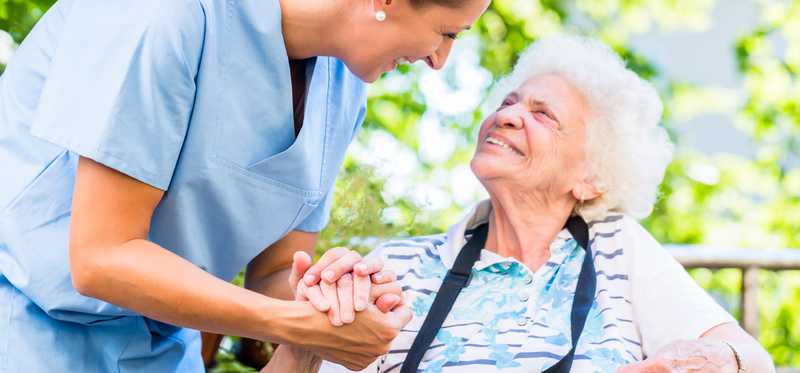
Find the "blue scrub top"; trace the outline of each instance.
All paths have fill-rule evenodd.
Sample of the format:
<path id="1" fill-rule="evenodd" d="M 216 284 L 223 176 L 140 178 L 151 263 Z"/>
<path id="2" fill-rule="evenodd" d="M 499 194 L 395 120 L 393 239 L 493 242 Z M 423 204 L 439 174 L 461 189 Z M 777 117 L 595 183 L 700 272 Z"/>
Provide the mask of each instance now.
<path id="1" fill-rule="evenodd" d="M 153 215 L 150 239 L 216 276 L 229 281 L 258 253 L 293 229 L 318 232 L 327 222 L 333 185 L 344 155 L 365 114 L 365 85 L 338 60 L 326 57 L 314 58 L 302 131 L 295 139 L 289 66 L 282 34 L 278 0 L 61 0 L 44 16 L 18 50 L 0 80 L 0 282 L 0 372 L 152 372 L 201 371 L 198 333 L 147 319 L 131 311 L 79 295 L 71 285 L 68 263 L 68 230 L 76 164 L 82 155 L 167 192 Z"/>

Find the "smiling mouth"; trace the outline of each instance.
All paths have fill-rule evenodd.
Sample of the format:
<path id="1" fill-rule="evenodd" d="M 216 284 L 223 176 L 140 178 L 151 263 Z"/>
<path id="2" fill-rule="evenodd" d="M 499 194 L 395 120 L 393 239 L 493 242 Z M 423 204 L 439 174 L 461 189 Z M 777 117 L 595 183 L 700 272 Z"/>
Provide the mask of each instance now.
<path id="1" fill-rule="evenodd" d="M 521 157 L 524 157 L 524 154 L 517 149 L 513 147 L 501 140 L 497 138 L 491 136 L 487 136 L 484 142 L 490 144 L 498 146 L 502 148 L 510 151 Z"/>
<path id="2" fill-rule="evenodd" d="M 421 58 L 416 58 L 412 59 L 405 57 L 398 58 L 394 60 L 395 66 L 398 66 L 402 64 L 411 64 L 415 62 L 420 60 L 424 60 L 429 67 L 433 69 L 434 67 L 433 61 L 431 57 L 429 56 L 428 56 L 423 59 Z"/>

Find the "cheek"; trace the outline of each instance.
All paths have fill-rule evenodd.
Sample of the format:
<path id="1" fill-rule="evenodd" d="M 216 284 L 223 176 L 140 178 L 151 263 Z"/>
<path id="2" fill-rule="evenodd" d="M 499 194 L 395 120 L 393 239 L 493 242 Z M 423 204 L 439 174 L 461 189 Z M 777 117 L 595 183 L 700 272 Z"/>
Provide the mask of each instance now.
<path id="1" fill-rule="evenodd" d="M 496 113 L 493 113 L 488 117 L 484 120 L 480 127 L 479 133 L 478 140 L 479 141 L 485 137 L 492 125 L 495 121 Z"/>

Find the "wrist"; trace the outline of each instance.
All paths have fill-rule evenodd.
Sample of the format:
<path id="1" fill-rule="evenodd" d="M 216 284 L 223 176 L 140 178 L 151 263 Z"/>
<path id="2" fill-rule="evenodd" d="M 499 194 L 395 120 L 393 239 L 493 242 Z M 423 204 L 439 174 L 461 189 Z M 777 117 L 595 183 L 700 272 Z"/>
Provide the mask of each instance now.
<path id="1" fill-rule="evenodd" d="M 280 344 L 285 344 L 296 345 L 308 339 L 308 332 L 317 329 L 317 323 L 314 318 L 320 318 L 321 313 L 317 311 L 307 302 L 289 301 L 270 299 L 269 303 L 263 307 L 259 313 L 259 332 L 263 336 L 259 339 Z"/>
<path id="2" fill-rule="evenodd" d="M 737 369 L 737 373 L 747 373 L 746 367 L 742 359 L 742 356 L 738 349 L 732 344 L 730 342 L 723 340 L 719 341 L 726 346 L 731 352 L 733 359 L 734 359 L 734 363 Z"/>

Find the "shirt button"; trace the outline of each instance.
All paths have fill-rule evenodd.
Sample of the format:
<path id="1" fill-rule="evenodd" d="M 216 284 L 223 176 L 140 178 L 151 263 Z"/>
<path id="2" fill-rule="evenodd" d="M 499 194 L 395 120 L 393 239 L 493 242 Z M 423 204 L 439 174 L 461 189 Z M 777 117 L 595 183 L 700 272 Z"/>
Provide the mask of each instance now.
<path id="1" fill-rule="evenodd" d="M 531 284 L 533 280 L 532 276 L 531 275 L 527 275 L 524 277 L 524 281 L 526 285 Z"/>
<path id="2" fill-rule="evenodd" d="M 519 300 L 522 302 L 527 302 L 529 299 L 529 295 L 526 293 L 522 293 L 521 295 L 520 293 Z"/>
<path id="3" fill-rule="evenodd" d="M 525 326 L 527 323 L 527 319 L 524 317 L 517 319 L 517 324 L 520 326 Z"/>

